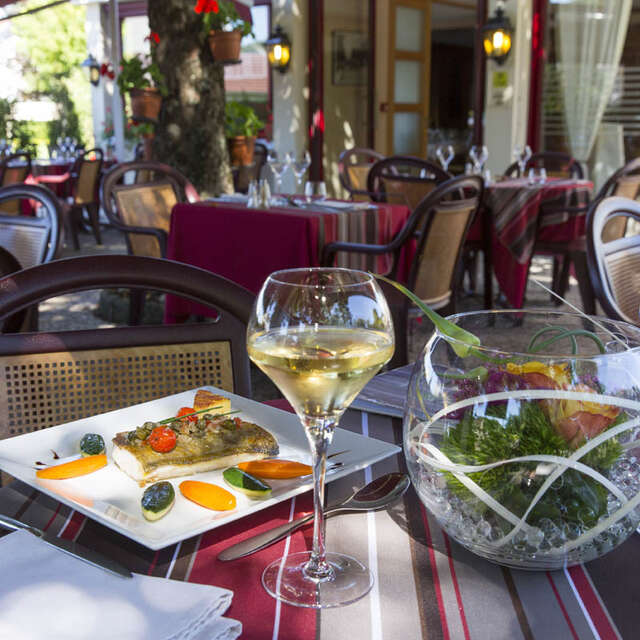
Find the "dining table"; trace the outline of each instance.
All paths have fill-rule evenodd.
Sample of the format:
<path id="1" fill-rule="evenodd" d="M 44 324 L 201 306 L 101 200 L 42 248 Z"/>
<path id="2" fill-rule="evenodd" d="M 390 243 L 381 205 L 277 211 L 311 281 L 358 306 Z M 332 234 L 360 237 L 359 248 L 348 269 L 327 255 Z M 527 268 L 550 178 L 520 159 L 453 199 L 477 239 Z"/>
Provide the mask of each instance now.
<path id="1" fill-rule="evenodd" d="M 569 243 L 584 234 L 587 205 L 591 197 L 593 186 L 591 181 L 579 179 L 549 178 L 545 180 L 534 180 L 527 178 L 511 178 L 491 182 L 486 186 L 481 214 L 470 231 L 469 239 L 477 244 L 481 244 L 484 252 L 484 301 L 486 309 L 493 308 L 493 274 L 510 307 L 523 308 L 530 264 L 533 256 L 536 242 L 559 243 Z"/>
<path id="2" fill-rule="evenodd" d="M 218 200 L 175 205 L 172 210 L 166 258 L 195 265 L 223 276 L 257 293 L 268 275 L 280 269 L 318 266 L 323 246 L 332 241 L 361 242 L 382 244 L 390 241 L 402 228 L 410 213 L 407 206 L 378 203 L 362 203 L 332 200 L 307 202 L 300 199 L 280 199 L 279 205 L 266 208 L 250 208 L 240 201 Z M 337 266 L 362 269 L 383 273 L 389 271 L 391 255 L 367 256 L 342 253 L 337 256 Z M 212 311 L 189 301 L 167 296 L 165 307 L 165 322 L 183 322 L 189 315 L 210 316 Z M 409 249 L 399 257 L 398 279 L 406 282 L 411 262 L 411 255 Z"/>
<path id="3" fill-rule="evenodd" d="M 75 541 L 121 562 L 135 573 L 186 582 L 212 585 L 233 591 L 233 601 L 225 616 L 242 622 L 242 639 L 313 640 L 348 638 L 352 640 L 449 639 L 590 639 L 637 638 L 640 613 L 636 571 L 640 568 L 640 536 L 636 534 L 601 559 L 555 571 L 523 571 L 492 564 L 466 550 L 448 536 L 422 504 L 412 487 L 395 503 L 381 511 L 345 514 L 327 519 L 327 548 L 355 556 L 372 570 L 375 585 L 367 596 L 348 606 L 322 610 L 295 607 L 273 599 L 261 586 L 261 572 L 268 563 L 287 553 L 309 549 L 312 538 L 312 525 L 299 529 L 285 539 L 254 554 L 229 562 L 220 561 L 218 554 L 231 545 L 312 511 L 310 491 L 154 552 L 34 489 L 17 481 L 0 490 L 0 512 L 43 529 L 59 537 Z M 375 401 L 365 406 L 357 400 L 340 422 L 341 428 L 401 446 L 403 438 L 401 413 L 410 367 L 376 376 L 362 393 Z M 407 473 L 406 459 L 401 452 L 326 484 L 326 504 L 336 503 L 370 480 L 390 472 Z M 108 606 L 100 617 L 108 625 Z M 388 403 L 374 403 L 386 394 Z"/>

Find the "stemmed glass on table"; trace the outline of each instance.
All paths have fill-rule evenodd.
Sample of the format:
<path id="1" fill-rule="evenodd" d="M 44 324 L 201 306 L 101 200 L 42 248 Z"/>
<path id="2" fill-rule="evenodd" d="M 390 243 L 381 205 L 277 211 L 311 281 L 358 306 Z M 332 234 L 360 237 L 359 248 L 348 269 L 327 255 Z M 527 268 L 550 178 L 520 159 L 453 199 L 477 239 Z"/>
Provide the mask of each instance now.
<path id="1" fill-rule="evenodd" d="M 276 183 L 275 191 L 278 193 L 282 193 L 282 178 L 287 169 L 289 163 L 288 160 L 288 156 L 283 160 L 279 160 L 277 153 L 273 150 L 269 150 L 267 157 L 267 163 L 274 175 Z"/>
<path id="2" fill-rule="evenodd" d="M 311 157 L 309 152 L 305 151 L 303 155 L 296 159 L 296 157 L 294 153 L 287 154 L 287 160 L 296 179 L 298 187 L 302 186 L 302 180 L 311 163 Z"/>
<path id="3" fill-rule="evenodd" d="M 452 145 L 447 145 L 446 147 L 438 146 L 436 150 L 436 154 L 437 158 L 445 172 L 448 171 L 448 167 L 454 158 L 454 149 Z"/>
<path id="4" fill-rule="evenodd" d="M 483 145 L 473 145 L 469 152 L 469 156 L 473 164 L 473 172 L 478 175 L 482 175 L 483 168 L 488 158 L 489 153 L 487 147 Z"/>
<path id="5" fill-rule="evenodd" d="M 525 177 L 525 170 L 528 162 L 532 155 L 532 151 L 529 145 L 522 146 L 516 145 L 513 152 L 514 156 L 519 168 L 519 177 Z"/>
<path id="6" fill-rule="evenodd" d="M 323 509 L 326 455 L 339 419 L 361 389 L 393 355 L 394 334 L 388 305 L 373 276 L 364 272 L 337 268 L 311 268 L 277 271 L 267 278 L 256 300 L 247 332 L 247 347 L 250 358 L 279 388 L 298 414 L 311 448 L 314 490 L 314 526 L 312 551 L 291 554 L 272 563 L 265 569 L 262 578 L 263 586 L 273 596 L 292 605 L 317 608 L 335 607 L 353 602 L 367 594 L 372 585 L 372 577 L 368 569 L 357 560 L 345 554 L 326 551 Z"/>

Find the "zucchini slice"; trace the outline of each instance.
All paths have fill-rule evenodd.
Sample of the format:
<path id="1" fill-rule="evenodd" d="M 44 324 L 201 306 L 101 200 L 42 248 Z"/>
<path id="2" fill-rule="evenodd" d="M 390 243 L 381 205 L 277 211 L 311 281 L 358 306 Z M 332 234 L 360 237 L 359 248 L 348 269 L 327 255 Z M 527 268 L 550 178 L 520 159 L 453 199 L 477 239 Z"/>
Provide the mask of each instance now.
<path id="1" fill-rule="evenodd" d="M 230 487 L 243 493 L 253 499 L 265 499 L 271 496 L 272 487 L 268 484 L 237 467 L 229 467 L 223 473 L 223 477 L 225 481 Z"/>
<path id="2" fill-rule="evenodd" d="M 143 494 L 141 501 L 142 513 L 146 520 L 153 521 L 158 520 L 168 513 L 175 501 L 175 491 L 171 483 L 167 481 L 162 481 L 154 484 L 146 488 Z"/>
<path id="3" fill-rule="evenodd" d="M 103 438 L 101 435 L 93 433 L 87 433 L 82 438 L 80 442 L 80 451 L 83 457 L 104 454 L 105 452 L 105 443 Z"/>

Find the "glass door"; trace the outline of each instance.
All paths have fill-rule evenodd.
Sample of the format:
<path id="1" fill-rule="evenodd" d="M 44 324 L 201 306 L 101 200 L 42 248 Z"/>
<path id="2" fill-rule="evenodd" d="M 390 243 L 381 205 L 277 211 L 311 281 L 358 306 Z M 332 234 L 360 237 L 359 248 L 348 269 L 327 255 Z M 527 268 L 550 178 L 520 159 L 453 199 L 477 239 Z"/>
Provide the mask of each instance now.
<path id="1" fill-rule="evenodd" d="M 389 52 L 387 114 L 387 147 L 393 155 L 409 155 L 425 157 L 427 152 L 427 134 L 429 110 L 430 81 L 431 17 L 431 0 L 391 0 L 389 19 Z"/>

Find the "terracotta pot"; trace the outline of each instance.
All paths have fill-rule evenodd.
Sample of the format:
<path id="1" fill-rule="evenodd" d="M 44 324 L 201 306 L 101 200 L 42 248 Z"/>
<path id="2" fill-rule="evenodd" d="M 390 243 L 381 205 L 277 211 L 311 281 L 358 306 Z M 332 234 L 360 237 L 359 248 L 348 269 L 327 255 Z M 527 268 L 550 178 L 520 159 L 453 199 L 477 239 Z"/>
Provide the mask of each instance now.
<path id="1" fill-rule="evenodd" d="M 162 97 L 157 88 L 146 88 L 144 89 L 134 89 L 130 90 L 131 105 L 132 115 L 134 119 L 147 119 L 157 121 L 162 103 Z"/>
<path id="2" fill-rule="evenodd" d="M 231 164 L 237 166 L 247 166 L 252 164 L 253 160 L 255 140 L 255 137 L 241 136 L 236 136 L 227 139 Z"/>
<path id="3" fill-rule="evenodd" d="M 240 56 L 242 34 L 240 30 L 232 31 L 209 31 L 208 41 L 212 55 L 215 61 L 228 64 L 231 63 L 239 62 Z"/>

